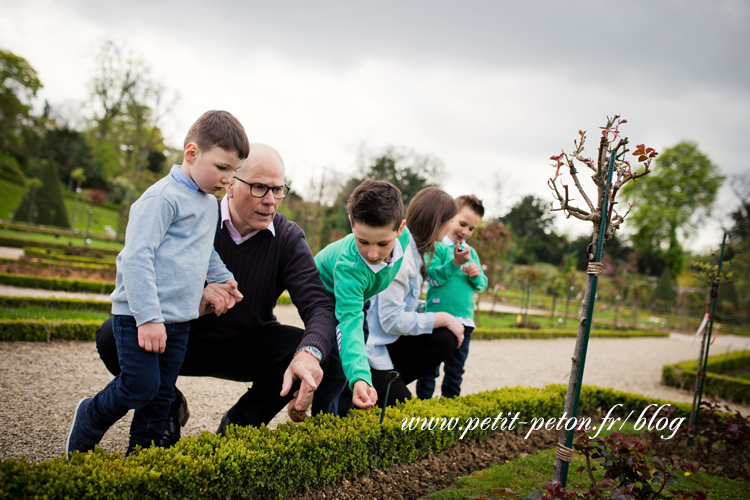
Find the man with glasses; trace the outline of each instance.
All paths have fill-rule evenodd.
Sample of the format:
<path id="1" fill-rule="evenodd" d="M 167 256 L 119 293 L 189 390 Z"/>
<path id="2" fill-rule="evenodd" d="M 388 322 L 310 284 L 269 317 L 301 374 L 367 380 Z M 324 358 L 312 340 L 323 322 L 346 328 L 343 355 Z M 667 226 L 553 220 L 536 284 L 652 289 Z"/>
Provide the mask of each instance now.
<path id="1" fill-rule="evenodd" d="M 293 397 L 295 379 L 301 380 L 295 408 L 302 409 L 308 393 L 318 387 L 323 375 L 320 363 L 334 346 L 336 323 L 333 304 L 323 286 L 302 229 L 277 211 L 282 200 L 290 192 L 285 180 L 283 160 L 274 149 L 262 144 L 252 144 L 248 158 L 236 172 L 226 191 L 226 196 L 218 201 L 219 219 L 214 244 L 216 250 L 237 281 L 239 294 L 228 286 L 209 284 L 204 290 L 200 318 L 192 321 L 186 355 L 179 376 L 206 376 L 242 382 L 252 382 L 252 386 L 223 417 L 218 432 L 222 433 L 228 424 L 259 426 L 268 423 Z M 167 447 L 177 441 L 189 415 L 185 398 L 179 391 L 163 432 L 161 445 Z M 288 290 L 306 329 L 280 324 L 272 312 L 278 298 L 284 290 Z M 111 373 L 120 373 L 109 320 L 97 332 L 96 341 L 100 356 Z"/>

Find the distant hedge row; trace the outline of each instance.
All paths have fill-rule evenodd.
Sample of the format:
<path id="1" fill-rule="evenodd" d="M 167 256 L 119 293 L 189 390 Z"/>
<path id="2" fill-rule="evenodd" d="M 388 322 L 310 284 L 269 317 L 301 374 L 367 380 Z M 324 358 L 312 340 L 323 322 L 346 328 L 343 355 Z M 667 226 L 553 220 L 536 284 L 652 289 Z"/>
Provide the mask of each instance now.
<path id="1" fill-rule="evenodd" d="M 224 437 L 209 433 L 183 438 L 172 449 L 150 448 L 136 453 L 124 460 L 120 454 L 109 454 L 99 451 L 74 455 L 70 463 L 61 458 L 35 463 L 10 458 L 0 462 L 0 498 L 29 498 L 121 499 L 144 498 L 214 499 L 286 499 L 307 489 L 317 489 L 345 478 L 353 478 L 370 472 L 375 447 L 379 444 L 378 469 L 394 463 L 408 463 L 455 445 L 465 433 L 464 439 L 485 439 L 497 432 L 511 432 L 477 424 L 500 415 L 519 415 L 519 421 L 531 422 L 533 418 L 561 417 L 566 386 L 556 385 L 542 388 L 514 387 L 451 399 L 413 400 L 388 409 L 387 417 L 382 426 L 378 424 L 380 411 L 356 411 L 343 419 L 329 415 L 310 418 L 299 424 L 281 424 L 275 429 L 230 427 Z M 617 415 L 626 416 L 631 409 L 637 416 L 649 403 L 668 404 L 644 396 L 584 385 L 581 396 L 580 414 L 606 412 L 616 404 L 623 404 Z M 414 418 L 443 423 L 456 419 L 460 426 L 404 430 L 403 426 Z M 691 411 L 688 404 L 671 403 L 679 415 L 686 416 Z M 524 434 L 529 429 L 518 423 L 518 427 Z"/>
<path id="2" fill-rule="evenodd" d="M 94 320 L 90 321 L 41 320 L 30 320 L 22 319 L 18 320 L 6 319 L 0 319 L 0 341 L 34 341 L 67 340 L 94 340 L 96 331 L 103 322 Z"/>
<path id="3" fill-rule="evenodd" d="M 115 271 L 115 263 L 113 262 L 109 264 L 95 264 L 84 262 L 80 262 L 65 260 L 45 259 L 47 258 L 25 259 L 0 258 L 0 261 L 7 264 L 21 263 L 36 269 L 47 269 L 51 267 L 72 267 L 81 270 L 100 271 L 104 270 L 109 271 Z"/>
<path id="4" fill-rule="evenodd" d="M 40 289 L 69 291 L 72 292 L 83 292 L 101 294 L 109 294 L 115 289 L 115 282 L 107 282 L 91 280 L 79 280 L 64 278 L 52 278 L 20 275 L 5 273 L 0 273 L 0 284 L 11 286 Z"/>
<path id="5" fill-rule="evenodd" d="M 480 327 L 475 329 L 472 335 L 472 339 L 484 339 L 488 340 L 497 339 L 508 339 L 512 338 L 533 339 L 572 338 L 577 337 L 577 330 L 569 329 L 525 329 L 521 328 L 489 329 Z M 620 338 L 631 337 L 668 337 L 669 333 L 652 330 L 643 329 L 635 330 L 614 330 L 607 329 L 603 330 L 591 330 L 590 337 Z"/>
<path id="6" fill-rule="evenodd" d="M 49 260 L 76 262 L 88 264 L 110 265 L 114 265 L 116 257 L 112 256 L 106 258 L 86 257 L 74 255 L 68 255 L 63 252 L 54 249 L 35 247 L 23 247 L 24 255 L 30 257 L 36 257 Z"/>
<path id="7" fill-rule="evenodd" d="M 5 308 L 19 308 L 37 306 L 51 309 L 74 310 L 88 310 L 102 312 L 110 312 L 112 306 L 110 301 L 103 301 L 73 298 L 63 297 L 33 297 L 11 296 L 0 295 L 0 307 Z"/>
<path id="8" fill-rule="evenodd" d="M 750 403 L 750 381 L 743 380 L 723 375 L 721 373 L 745 367 L 750 367 L 750 350 L 738 352 L 709 356 L 704 370 L 705 374 L 704 393 L 712 396 L 716 396 L 730 401 L 742 404 Z M 694 390 L 695 382 L 698 366 L 698 359 L 663 366 L 662 373 L 662 384 L 685 389 Z"/>
<path id="9" fill-rule="evenodd" d="M 72 246 L 62 242 L 48 242 L 31 239 L 7 236 L 0 235 L 0 246 L 4 246 L 18 248 L 32 247 L 48 249 L 63 250 Z M 89 247 L 87 251 L 93 254 L 99 254 L 115 256 L 119 253 L 120 249 L 94 248 Z M 79 250 L 83 251 L 83 247 L 75 246 Z"/>

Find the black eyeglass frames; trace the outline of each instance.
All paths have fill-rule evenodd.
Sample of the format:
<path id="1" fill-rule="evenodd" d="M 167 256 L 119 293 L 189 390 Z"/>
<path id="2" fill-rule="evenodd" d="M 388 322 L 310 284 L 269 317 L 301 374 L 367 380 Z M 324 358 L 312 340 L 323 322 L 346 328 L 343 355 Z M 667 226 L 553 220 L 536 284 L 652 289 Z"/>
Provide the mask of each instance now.
<path id="1" fill-rule="evenodd" d="M 269 189 L 275 199 L 283 199 L 288 195 L 290 188 L 289 186 L 285 184 L 280 186 L 269 186 L 262 183 L 250 183 L 234 175 L 233 178 L 249 186 L 251 195 L 258 198 L 263 198 L 268 193 Z"/>

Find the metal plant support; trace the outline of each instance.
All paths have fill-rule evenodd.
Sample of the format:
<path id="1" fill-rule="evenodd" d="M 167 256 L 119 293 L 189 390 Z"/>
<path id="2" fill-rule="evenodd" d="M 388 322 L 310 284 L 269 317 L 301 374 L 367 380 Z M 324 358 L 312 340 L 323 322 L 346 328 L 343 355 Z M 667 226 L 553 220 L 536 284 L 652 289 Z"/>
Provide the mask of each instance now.
<path id="1" fill-rule="evenodd" d="M 576 418 L 577 416 L 590 331 L 594 308 L 598 279 L 598 274 L 590 274 L 584 299 L 586 313 L 583 334 L 578 336 L 573 359 L 579 359 L 577 373 L 572 370 L 568 388 L 569 393 L 573 389 L 574 395 L 571 407 L 566 403 L 563 413 L 570 419 Z M 609 192 L 605 189 L 599 230 L 594 241 L 596 250 L 593 258 L 590 262 L 601 263 L 602 250 L 608 218 L 607 208 L 609 203 Z M 564 488 L 566 487 L 569 463 L 558 457 L 555 462 L 553 480 L 559 480 Z M 611 185 L 613 176 L 616 151 L 612 151 L 609 159 L 607 175 L 607 185 Z M 566 432 L 565 448 L 572 448 L 575 429 Z"/>

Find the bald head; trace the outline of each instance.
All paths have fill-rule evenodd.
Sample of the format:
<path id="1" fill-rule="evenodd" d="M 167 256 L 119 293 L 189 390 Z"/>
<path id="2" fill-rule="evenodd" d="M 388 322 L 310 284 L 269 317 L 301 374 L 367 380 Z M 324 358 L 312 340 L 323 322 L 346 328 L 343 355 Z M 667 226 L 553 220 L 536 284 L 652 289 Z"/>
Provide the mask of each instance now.
<path id="1" fill-rule="evenodd" d="M 254 177 L 260 175 L 270 175 L 283 178 L 285 177 L 285 167 L 282 159 L 277 150 L 267 145 L 258 143 L 250 144 L 249 154 L 247 158 L 243 163 L 241 167 L 236 170 L 236 175 L 245 180 L 249 177 Z"/>
<path id="2" fill-rule="evenodd" d="M 285 186 L 285 170 L 283 162 L 278 152 L 272 147 L 262 144 L 251 144 L 248 156 L 240 168 L 235 171 L 234 176 L 238 179 L 233 179 L 227 187 L 228 204 L 232 223 L 241 234 L 245 235 L 253 231 L 267 229 L 273 220 L 282 200 L 274 198 L 271 190 L 267 190 L 266 195 L 260 198 L 252 196 L 250 184 L 262 184 L 269 187 Z"/>

